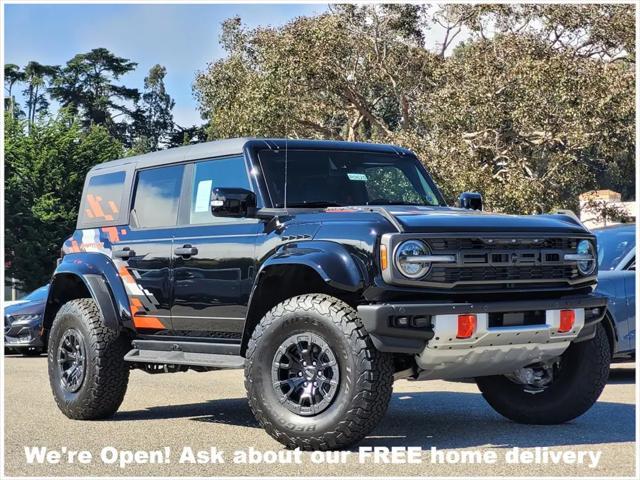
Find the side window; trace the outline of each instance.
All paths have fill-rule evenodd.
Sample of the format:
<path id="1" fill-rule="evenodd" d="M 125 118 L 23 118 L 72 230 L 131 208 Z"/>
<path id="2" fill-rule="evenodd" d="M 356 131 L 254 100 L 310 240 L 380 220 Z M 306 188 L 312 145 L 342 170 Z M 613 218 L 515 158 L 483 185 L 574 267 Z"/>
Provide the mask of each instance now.
<path id="1" fill-rule="evenodd" d="M 84 194 L 82 211 L 80 213 L 80 223 L 94 223 L 98 221 L 112 221 L 119 216 L 124 185 L 126 175 L 124 171 L 110 173 L 101 175 L 95 175 L 90 179 Z"/>
<path id="2" fill-rule="evenodd" d="M 190 224 L 201 224 L 221 222 L 229 222 L 229 219 L 213 216 L 211 213 L 210 200 L 212 188 L 221 187 L 243 188 L 250 189 L 250 186 L 243 157 L 241 156 L 195 163 L 194 181 L 192 191 L 192 195 L 190 213 Z"/>
<path id="3" fill-rule="evenodd" d="M 176 225 L 182 180 L 184 169 L 183 165 L 169 166 L 139 171 L 137 176 L 133 207 L 133 213 L 137 222 L 137 226 L 142 228 L 165 227 Z"/>

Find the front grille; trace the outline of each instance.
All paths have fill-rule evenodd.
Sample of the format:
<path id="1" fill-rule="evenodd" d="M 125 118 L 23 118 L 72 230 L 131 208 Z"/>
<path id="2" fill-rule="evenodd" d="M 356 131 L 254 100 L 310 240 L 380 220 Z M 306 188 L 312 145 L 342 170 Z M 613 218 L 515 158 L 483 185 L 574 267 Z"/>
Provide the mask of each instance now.
<path id="1" fill-rule="evenodd" d="M 513 237 L 501 237 L 497 238 L 487 237 L 461 237 L 457 238 L 434 238 L 426 239 L 433 254 L 456 254 L 457 263 L 434 263 L 424 281 L 456 287 L 474 288 L 483 283 L 500 284 L 506 286 L 538 286 L 543 283 L 565 284 L 569 281 L 577 280 L 580 276 L 576 264 L 564 263 L 564 253 L 574 253 L 579 239 L 560 237 L 523 238 Z"/>
<path id="2" fill-rule="evenodd" d="M 578 272 L 576 268 L 569 266 L 558 265 L 554 266 L 520 266 L 498 267 L 483 266 L 481 267 L 453 267 L 433 266 L 431 273 L 428 279 L 430 281 L 448 283 L 470 282 L 503 281 L 505 282 L 512 281 L 560 280 L 577 278 Z"/>
<path id="3" fill-rule="evenodd" d="M 486 252 L 505 249 L 507 250 L 532 248 L 545 249 L 554 249 L 573 250 L 577 247 L 578 239 L 559 237 L 557 238 L 455 238 L 429 239 L 428 242 L 433 252 L 448 251 L 482 250 Z"/>

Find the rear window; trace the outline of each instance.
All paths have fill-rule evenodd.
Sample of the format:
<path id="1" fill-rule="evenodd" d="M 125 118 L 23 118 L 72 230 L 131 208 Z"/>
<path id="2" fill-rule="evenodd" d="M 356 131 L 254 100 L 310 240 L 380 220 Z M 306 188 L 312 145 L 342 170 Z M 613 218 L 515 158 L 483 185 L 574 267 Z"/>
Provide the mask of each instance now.
<path id="1" fill-rule="evenodd" d="M 79 223 L 86 224 L 94 224 L 102 222 L 110 222 L 119 217 L 120 212 L 126 174 L 125 170 L 91 177 L 85 190 L 80 215 Z"/>

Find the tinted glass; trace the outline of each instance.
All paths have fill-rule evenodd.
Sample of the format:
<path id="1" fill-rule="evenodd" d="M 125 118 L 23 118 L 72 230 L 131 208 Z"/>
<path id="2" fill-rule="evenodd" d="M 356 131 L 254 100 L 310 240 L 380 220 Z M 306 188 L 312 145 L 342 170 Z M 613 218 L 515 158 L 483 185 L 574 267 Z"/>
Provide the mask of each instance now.
<path id="1" fill-rule="evenodd" d="M 598 262 L 599 270 L 614 270 L 618 265 L 635 245 L 635 227 L 621 227 L 619 228 L 611 228 L 593 231 L 597 235 L 598 247 Z"/>
<path id="2" fill-rule="evenodd" d="M 415 158 L 369 152 L 293 150 L 287 152 L 287 166 L 285 170 L 285 151 L 262 150 L 258 155 L 272 202 L 274 207 L 282 207 L 284 203 L 285 173 L 287 178 L 287 206 L 292 207 L 318 206 L 395 205 L 440 205 L 434 184 L 426 176 Z"/>
<path id="3" fill-rule="evenodd" d="M 173 226 L 177 224 L 178 209 L 184 165 L 151 169 L 138 172 L 134 203 L 135 217 L 140 228 Z"/>
<path id="4" fill-rule="evenodd" d="M 92 223 L 98 221 L 111 221 L 118 217 L 120 211 L 126 173 L 123 171 L 106 174 L 93 176 L 90 180 L 84 194 L 83 210 L 80 212 L 81 222 L 85 222 Z"/>
<path id="5" fill-rule="evenodd" d="M 243 157 L 228 158 L 196 163 L 193 183 L 190 216 L 190 224 L 198 224 L 218 222 L 229 222 L 229 219 L 221 217 L 216 217 L 211 214 L 210 199 L 212 188 L 221 187 L 250 188 L 245 165 Z"/>

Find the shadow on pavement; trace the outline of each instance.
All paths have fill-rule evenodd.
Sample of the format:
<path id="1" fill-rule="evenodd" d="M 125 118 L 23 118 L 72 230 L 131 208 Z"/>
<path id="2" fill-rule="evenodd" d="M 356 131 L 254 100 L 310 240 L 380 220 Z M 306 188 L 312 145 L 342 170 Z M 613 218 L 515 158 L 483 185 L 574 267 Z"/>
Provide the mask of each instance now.
<path id="1" fill-rule="evenodd" d="M 385 417 L 380 424 L 361 444 L 385 446 L 402 446 L 413 445 L 425 448 L 469 448 L 486 446 L 499 447 L 533 447 L 630 442 L 634 441 L 635 405 L 599 401 L 586 414 L 566 424 L 549 426 L 523 425 L 509 421 L 493 411 L 479 393 L 436 392 L 395 394 Z"/>
<path id="2" fill-rule="evenodd" d="M 631 384 L 635 383 L 635 368 L 629 368 L 611 367 L 610 374 L 608 382 L 610 384 Z"/>
<path id="3" fill-rule="evenodd" d="M 418 446 L 427 449 L 433 446 L 439 448 L 469 448 L 486 446 L 497 447 L 533 447 L 634 442 L 635 405 L 599 401 L 586 414 L 573 421 L 562 425 L 550 426 L 521 425 L 505 419 L 493 411 L 479 393 L 441 392 L 402 392 L 394 393 L 386 415 L 380 424 L 361 444 L 376 446 Z M 148 408 L 150 409 L 117 413 L 111 420 L 127 421 L 190 417 L 195 421 L 259 428 L 249 408 L 245 398 L 214 400 L 201 403 Z M 629 378 L 633 381 L 633 375 L 628 374 Z"/>

